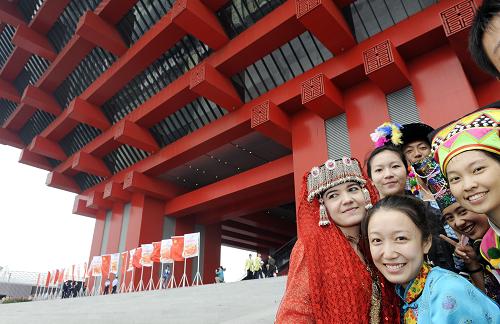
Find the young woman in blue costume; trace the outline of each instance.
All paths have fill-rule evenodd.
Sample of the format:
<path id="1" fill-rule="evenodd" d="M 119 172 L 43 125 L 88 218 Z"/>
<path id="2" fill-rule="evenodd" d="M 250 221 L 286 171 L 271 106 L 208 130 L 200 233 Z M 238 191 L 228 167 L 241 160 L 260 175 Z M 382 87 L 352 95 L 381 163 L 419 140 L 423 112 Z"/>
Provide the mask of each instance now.
<path id="1" fill-rule="evenodd" d="M 432 245 L 431 235 L 425 212 L 425 205 L 419 200 L 410 196 L 396 196 L 387 197 L 379 201 L 368 213 L 362 224 L 362 231 L 369 244 L 371 256 L 376 267 L 388 281 L 396 285 L 396 292 L 402 301 L 401 314 L 401 323 L 407 323 L 500 323 L 500 309 L 498 305 L 464 278 L 450 271 L 437 267 L 431 268 L 424 260 Z"/>

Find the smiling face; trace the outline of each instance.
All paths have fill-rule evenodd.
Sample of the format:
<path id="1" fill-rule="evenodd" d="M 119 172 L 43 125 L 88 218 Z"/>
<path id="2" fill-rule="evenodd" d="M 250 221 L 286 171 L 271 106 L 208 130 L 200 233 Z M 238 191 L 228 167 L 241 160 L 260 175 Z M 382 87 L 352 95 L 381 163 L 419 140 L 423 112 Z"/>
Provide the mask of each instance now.
<path id="1" fill-rule="evenodd" d="M 396 284 L 400 284 L 404 287 L 417 276 L 422 266 L 424 259 L 424 254 L 427 254 L 431 246 L 431 237 L 423 240 L 421 231 L 413 222 L 408 215 L 400 211 L 393 209 L 380 208 L 372 214 L 368 225 L 368 238 L 370 247 L 370 251 L 375 265 L 386 279 L 390 282 Z"/>
<path id="2" fill-rule="evenodd" d="M 449 161 L 446 172 L 452 194 L 456 197 L 458 202 L 465 208 L 474 212 L 488 215 L 493 214 L 498 215 L 500 207 L 500 187 L 497 182 L 500 178 L 500 163 L 495 160 L 483 152 L 478 150 L 470 150 L 462 153 L 454 157 Z"/>
<path id="3" fill-rule="evenodd" d="M 427 142 L 422 140 L 418 140 L 405 145 L 404 148 L 403 152 L 406 158 L 409 163 L 414 163 L 419 161 L 426 157 L 430 154 L 431 150 L 430 146 Z"/>
<path id="4" fill-rule="evenodd" d="M 403 162 L 397 153 L 389 150 L 381 152 L 372 158 L 370 162 L 371 168 L 371 177 L 382 199 L 383 197 L 404 193 L 407 173 Z"/>
<path id="5" fill-rule="evenodd" d="M 486 215 L 473 212 L 466 209 L 457 202 L 443 209 L 443 218 L 450 226 L 455 231 L 459 234 L 463 234 L 470 238 L 474 240 L 481 239 L 485 234 L 489 228 L 489 226 Z"/>
<path id="6" fill-rule="evenodd" d="M 324 204 L 330 216 L 336 225 L 340 227 L 348 227 L 359 226 L 366 212 L 365 206 L 367 203 L 364 198 L 361 186 L 355 182 L 347 182 L 328 189 L 323 195 Z"/>

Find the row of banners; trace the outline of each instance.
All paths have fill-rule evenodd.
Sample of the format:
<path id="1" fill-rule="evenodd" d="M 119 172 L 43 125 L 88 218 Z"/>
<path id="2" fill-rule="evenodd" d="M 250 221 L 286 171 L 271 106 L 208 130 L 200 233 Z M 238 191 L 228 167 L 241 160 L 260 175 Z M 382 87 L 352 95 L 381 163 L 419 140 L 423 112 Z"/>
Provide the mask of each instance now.
<path id="1" fill-rule="evenodd" d="M 83 281 L 91 276 L 107 278 L 111 274 L 118 276 L 119 273 L 123 275 L 127 271 L 131 271 L 135 268 L 152 267 L 155 262 L 163 263 L 171 263 L 199 256 L 200 242 L 200 232 L 186 234 L 182 236 L 177 236 L 157 242 L 153 242 L 149 244 L 143 244 L 139 247 L 131 250 L 120 253 L 109 254 L 93 257 L 89 267 L 85 263 L 65 268 L 49 271 L 45 279 L 45 286 L 54 285 L 59 285 L 68 280 L 79 281 Z M 43 283 L 39 274 L 37 282 L 37 286 Z"/>

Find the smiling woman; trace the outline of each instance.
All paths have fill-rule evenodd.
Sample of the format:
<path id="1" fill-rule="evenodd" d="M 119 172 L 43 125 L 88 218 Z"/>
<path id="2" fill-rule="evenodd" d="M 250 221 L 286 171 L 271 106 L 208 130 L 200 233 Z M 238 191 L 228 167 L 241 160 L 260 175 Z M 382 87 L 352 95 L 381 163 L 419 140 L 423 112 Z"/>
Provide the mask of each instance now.
<path id="1" fill-rule="evenodd" d="M 388 281 L 396 285 L 396 292 L 402 301 L 401 311 L 404 323 L 498 323 L 500 319 L 500 307 L 464 278 L 440 267 L 431 268 L 424 260 L 424 256 L 428 253 L 432 243 L 431 234 L 425 213 L 425 205 L 418 199 L 408 196 L 390 196 L 379 201 L 369 212 L 362 225 L 362 231 L 370 246 L 370 252 L 375 265 Z"/>

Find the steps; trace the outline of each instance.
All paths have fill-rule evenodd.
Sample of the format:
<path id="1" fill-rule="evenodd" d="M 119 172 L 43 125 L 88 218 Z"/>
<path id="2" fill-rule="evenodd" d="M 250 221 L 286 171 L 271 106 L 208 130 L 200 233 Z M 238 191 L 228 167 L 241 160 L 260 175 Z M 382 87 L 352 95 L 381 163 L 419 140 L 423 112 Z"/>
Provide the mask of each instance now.
<path id="1" fill-rule="evenodd" d="M 52 300 L 0 305 L 0 323 L 4 324 L 17 323 L 82 323 L 172 323 L 176 324 L 191 323 L 200 323 L 204 324 L 221 323 L 225 324 L 234 323 L 240 324 L 273 323 L 275 315 L 284 292 L 287 277 L 279 277 L 220 284 L 213 284 L 196 287 L 191 287 L 136 293 Z"/>

